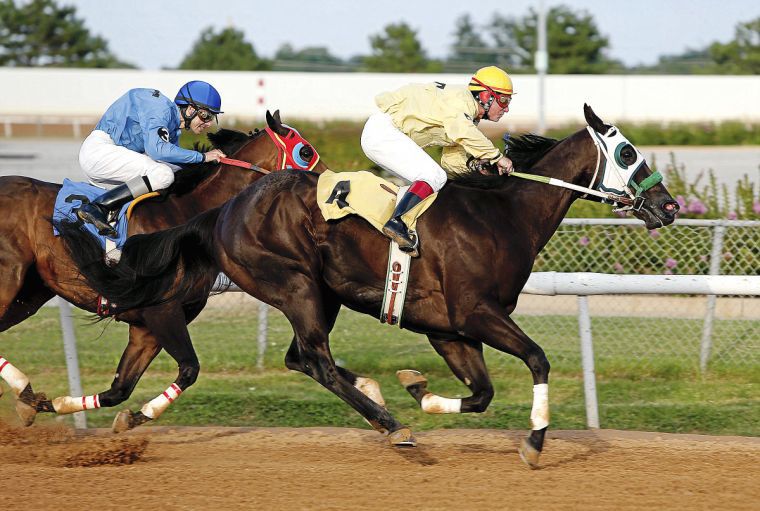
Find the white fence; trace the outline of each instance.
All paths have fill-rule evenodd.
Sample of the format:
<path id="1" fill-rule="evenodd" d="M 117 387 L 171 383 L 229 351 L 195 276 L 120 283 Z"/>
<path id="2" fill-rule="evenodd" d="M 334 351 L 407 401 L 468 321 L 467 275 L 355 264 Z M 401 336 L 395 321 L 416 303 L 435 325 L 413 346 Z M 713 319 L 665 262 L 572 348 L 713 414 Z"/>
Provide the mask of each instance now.
<path id="1" fill-rule="evenodd" d="M 4 92 L 0 97 L 0 116 L 4 118 L 6 135 L 12 132 L 12 123 L 16 121 L 35 124 L 70 118 L 72 123 L 96 122 L 106 108 L 129 88 L 138 87 L 156 88 L 171 96 L 186 80 L 201 79 L 212 82 L 222 94 L 226 118 L 260 121 L 266 109 L 281 109 L 286 119 L 364 119 L 374 110 L 374 97 L 382 91 L 391 90 L 407 83 L 440 81 L 451 84 L 465 84 L 470 76 L 457 74 L 330 73 L 199 71 L 155 71 L 96 69 L 0 68 L 0 79 Z M 549 75 L 546 79 L 546 122 L 550 125 L 583 122 L 582 104 L 590 103 L 602 118 L 618 123 L 626 121 L 682 122 L 736 120 L 760 122 L 760 109 L 747 106 L 760 104 L 760 76 L 655 76 L 633 75 Z M 538 79 L 536 75 L 514 75 L 516 98 L 501 123 L 506 130 L 536 127 L 538 107 Z M 720 91 L 709 93 L 709 100 L 705 99 L 705 91 Z"/>
<path id="2" fill-rule="evenodd" d="M 645 276 L 631 275 L 614 275 L 587 273 L 574 273 L 539 272 L 531 274 L 523 292 L 527 294 L 550 295 L 564 294 L 578 296 L 578 325 L 581 342 L 580 347 L 583 372 L 587 422 L 588 428 L 600 428 L 591 322 L 587 295 L 606 294 L 692 294 L 760 296 L 760 276 L 741 276 L 649 275 Z M 76 396 L 82 395 L 76 351 L 76 341 L 74 337 L 69 304 L 61 299 L 61 319 L 71 394 Z M 259 305 L 257 368 L 262 368 L 267 344 L 267 323 L 268 307 L 264 304 Z M 79 413 L 75 415 L 76 428 L 86 428 L 84 413 Z M 226 289 L 229 282 L 224 275 L 220 275 L 215 289 Z M 715 308 L 708 308 L 705 321 L 711 323 Z M 241 291 L 236 286 L 232 285 L 226 291 Z M 706 352 L 703 345 L 703 353 L 709 353 L 709 343 Z"/>

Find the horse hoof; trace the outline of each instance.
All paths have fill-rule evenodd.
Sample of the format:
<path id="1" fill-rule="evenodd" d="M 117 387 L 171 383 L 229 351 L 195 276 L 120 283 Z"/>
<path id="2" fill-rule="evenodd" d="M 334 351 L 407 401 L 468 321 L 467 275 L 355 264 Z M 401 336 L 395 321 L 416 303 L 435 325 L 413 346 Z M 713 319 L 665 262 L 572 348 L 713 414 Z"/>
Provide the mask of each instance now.
<path id="1" fill-rule="evenodd" d="M 26 427 L 30 426 L 34 423 L 37 412 L 36 408 L 25 403 L 20 400 L 17 400 L 15 405 L 17 414 L 21 420 L 22 424 Z"/>
<path id="2" fill-rule="evenodd" d="M 523 462 L 527 464 L 531 469 L 535 469 L 539 468 L 538 462 L 540 454 L 541 453 L 530 444 L 527 439 L 523 439 L 520 446 L 518 450 L 519 455 Z"/>
<path id="3" fill-rule="evenodd" d="M 415 385 L 423 384 L 427 384 L 427 379 L 419 372 L 415 370 L 398 370 L 396 374 L 400 382 L 404 388 L 408 388 Z"/>
<path id="4" fill-rule="evenodd" d="M 129 410 L 124 410 L 119 412 L 115 418 L 112 425 L 112 433 L 121 433 L 127 431 L 133 427 L 131 423 L 131 418 L 132 412 Z"/>
<path id="5" fill-rule="evenodd" d="M 416 441 L 412 434 L 411 430 L 407 428 L 402 428 L 393 432 L 388 435 L 388 440 L 393 446 L 400 447 L 416 447 Z"/>

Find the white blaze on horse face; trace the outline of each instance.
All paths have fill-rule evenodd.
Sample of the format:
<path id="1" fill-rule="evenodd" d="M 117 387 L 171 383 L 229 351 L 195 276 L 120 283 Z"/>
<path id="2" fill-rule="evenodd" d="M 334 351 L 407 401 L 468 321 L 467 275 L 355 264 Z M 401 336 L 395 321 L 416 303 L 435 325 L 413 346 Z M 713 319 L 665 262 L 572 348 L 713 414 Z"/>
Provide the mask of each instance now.
<path id="1" fill-rule="evenodd" d="M 67 414 L 74 413 L 90 409 L 100 408 L 99 398 L 97 394 L 92 396 L 74 397 L 68 396 L 55 398 L 52 402 L 54 410 L 58 414 Z"/>
<path id="2" fill-rule="evenodd" d="M 533 387 L 534 400 L 530 418 L 533 430 L 540 430 L 546 428 L 549 424 L 548 384 L 538 384 Z"/>
<path id="3" fill-rule="evenodd" d="M 421 409 L 427 413 L 434 414 L 456 413 L 460 413 L 462 399 L 454 399 L 442 397 L 428 392 L 421 400 Z"/>
<path id="4" fill-rule="evenodd" d="M 182 391 L 174 382 L 171 386 L 166 389 L 163 393 L 144 405 L 140 411 L 147 417 L 151 419 L 158 418 L 168 407 L 174 400 L 178 398 Z"/>
<path id="5" fill-rule="evenodd" d="M 29 384 L 29 379 L 20 371 L 11 364 L 4 358 L 0 357 L 0 376 L 11 388 L 17 397 L 21 394 L 21 393 Z"/>

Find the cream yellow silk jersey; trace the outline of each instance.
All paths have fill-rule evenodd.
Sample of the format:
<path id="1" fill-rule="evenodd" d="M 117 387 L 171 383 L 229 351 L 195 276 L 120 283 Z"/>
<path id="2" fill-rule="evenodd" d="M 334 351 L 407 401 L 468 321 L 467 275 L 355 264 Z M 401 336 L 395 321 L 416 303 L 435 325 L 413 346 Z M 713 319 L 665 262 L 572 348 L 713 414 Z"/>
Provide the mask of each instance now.
<path id="1" fill-rule="evenodd" d="M 479 131 L 474 121 L 478 112 L 478 104 L 468 89 L 463 86 L 446 86 L 442 88 L 436 84 L 410 84 L 393 91 L 380 94 L 374 99 L 380 110 L 390 115 L 395 126 L 421 147 L 434 146 L 443 146 L 441 165 L 445 170 L 452 172 L 460 172 L 466 169 L 468 155 L 478 159 L 485 159 L 494 162 L 501 158 L 501 153 L 485 135 Z"/>

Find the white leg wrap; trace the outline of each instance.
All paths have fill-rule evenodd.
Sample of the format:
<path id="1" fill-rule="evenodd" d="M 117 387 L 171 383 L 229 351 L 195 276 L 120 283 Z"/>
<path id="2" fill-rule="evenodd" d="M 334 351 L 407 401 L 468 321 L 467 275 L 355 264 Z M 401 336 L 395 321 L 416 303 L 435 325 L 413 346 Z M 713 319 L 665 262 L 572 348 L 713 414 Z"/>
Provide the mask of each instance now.
<path id="1" fill-rule="evenodd" d="M 182 391 L 174 382 L 171 386 L 166 389 L 163 393 L 144 405 L 140 411 L 147 417 L 153 419 L 158 418 L 168 407 L 174 400 L 178 398 Z"/>
<path id="2" fill-rule="evenodd" d="M 4 358 L 0 357 L 0 376 L 11 388 L 17 397 L 26 387 L 29 383 L 29 379 L 20 371 L 11 364 Z"/>
<path id="3" fill-rule="evenodd" d="M 67 414 L 74 413 L 90 409 L 100 408 L 100 405 L 98 395 L 94 395 L 90 396 L 75 397 L 67 396 L 55 398 L 52 402 L 54 409 L 57 414 Z"/>
<path id="4" fill-rule="evenodd" d="M 381 393 L 379 385 L 376 381 L 370 378 L 362 377 L 357 377 L 354 386 L 373 401 L 382 407 L 387 406 Z"/>
<path id="5" fill-rule="evenodd" d="M 454 399 L 442 397 L 431 393 L 428 393 L 422 398 L 421 403 L 422 410 L 427 413 L 434 414 L 460 413 L 462 399 Z"/>
<path id="6" fill-rule="evenodd" d="M 548 384 L 538 384 L 533 386 L 533 392 L 534 396 L 532 409 L 530 418 L 533 430 L 539 430 L 549 426 L 549 413 L 548 390 Z"/>

